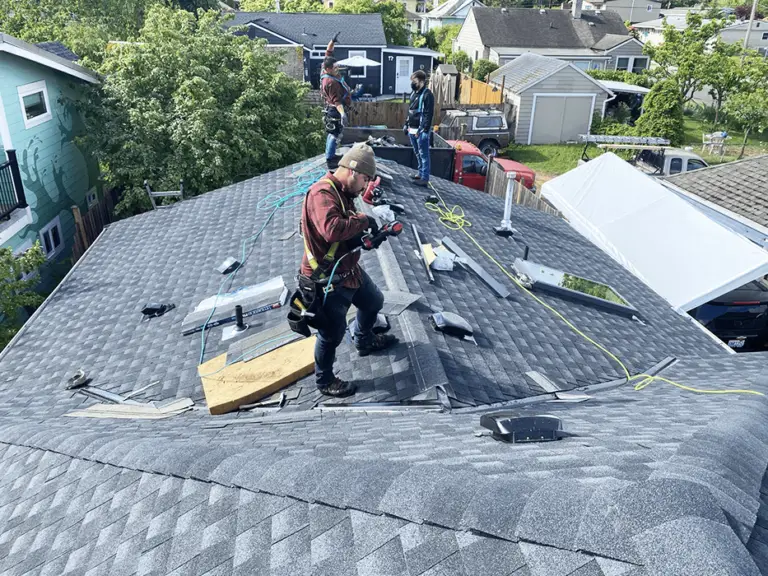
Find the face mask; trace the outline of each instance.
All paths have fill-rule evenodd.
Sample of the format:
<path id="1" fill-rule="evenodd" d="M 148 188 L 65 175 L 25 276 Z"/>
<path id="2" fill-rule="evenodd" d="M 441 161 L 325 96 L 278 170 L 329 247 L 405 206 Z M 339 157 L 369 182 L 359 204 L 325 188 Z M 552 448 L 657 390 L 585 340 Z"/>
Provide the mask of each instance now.
<path id="1" fill-rule="evenodd" d="M 412 82 L 411 85 L 411 87 L 413 91 L 417 91 L 419 89 L 419 85 L 415 82 Z"/>

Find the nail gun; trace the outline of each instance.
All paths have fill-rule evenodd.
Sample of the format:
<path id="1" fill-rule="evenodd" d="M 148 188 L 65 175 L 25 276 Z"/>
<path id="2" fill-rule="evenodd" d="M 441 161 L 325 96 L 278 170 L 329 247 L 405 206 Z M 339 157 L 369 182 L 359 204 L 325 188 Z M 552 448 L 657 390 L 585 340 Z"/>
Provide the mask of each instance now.
<path id="1" fill-rule="evenodd" d="M 383 225 L 376 234 L 369 233 L 362 236 L 361 239 L 361 246 L 358 248 L 369 250 L 376 248 L 389 236 L 398 236 L 404 230 L 402 223 L 396 220 Z"/>

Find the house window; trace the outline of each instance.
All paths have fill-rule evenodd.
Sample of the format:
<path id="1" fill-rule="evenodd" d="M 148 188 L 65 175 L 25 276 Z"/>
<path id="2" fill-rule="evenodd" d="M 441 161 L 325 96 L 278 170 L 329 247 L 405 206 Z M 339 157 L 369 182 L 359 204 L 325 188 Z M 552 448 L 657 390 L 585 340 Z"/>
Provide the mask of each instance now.
<path id="1" fill-rule="evenodd" d="M 763 34 L 762 32 L 762 40 L 768 40 L 768 32 L 764 32 Z"/>
<path id="2" fill-rule="evenodd" d="M 349 67 L 349 78 L 365 78 L 367 74 L 367 67 Z M 365 50 L 351 50 L 347 53 L 349 58 L 356 56 L 368 57 Z"/>
<path id="3" fill-rule="evenodd" d="M 592 61 L 590 60 L 579 60 L 577 61 L 573 61 L 573 64 L 578 68 L 582 70 L 589 70 L 591 66 Z"/>
<path id="4" fill-rule="evenodd" d="M 57 216 L 39 232 L 40 239 L 42 248 L 48 259 L 52 258 L 59 254 L 64 249 L 64 244 L 62 240 L 62 232 L 61 228 L 60 217 Z"/>
<path id="5" fill-rule="evenodd" d="M 333 8 L 334 4 L 332 1 L 329 1 L 328 4 L 328 8 L 331 9 Z"/>
<path id="6" fill-rule="evenodd" d="M 648 13 L 649 12 L 652 12 L 654 8 L 654 6 L 649 4 L 646 9 Z"/>
<path id="7" fill-rule="evenodd" d="M 31 128 L 52 119 L 52 115 L 45 81 L 41 81 L 17 87 L 25 128 Z"/>
<path id="8" fill-rule="evenodd" d="M 321 59 L 325 57 L 325 52 L 323 51 L 311 51 L 310 54 L 310 58 L 312 58 Z"/>
<path id="9" fill-rule="evenodd" d="M 97 192 L 95 186 L 88 191 L 88 192 L 86 196 L 87 204 L 89 208 L 93 206 L 94 204 L 98 203 L 98 197 Z"/>
<path id="10" fill-rule="evenodd" d="M 479 59 L 479 56 L 478 51 L 475 51 L 475 61 Z"/>
<path id="11" fill-rule="evenodd" d="M 648 62 L 648 58 L 643 56 L 637 56 L 635 57 L 618 57 L 616 61 L 616 70 L 628 71 L 639 74 L 640 73 L 647 68 Z"/>

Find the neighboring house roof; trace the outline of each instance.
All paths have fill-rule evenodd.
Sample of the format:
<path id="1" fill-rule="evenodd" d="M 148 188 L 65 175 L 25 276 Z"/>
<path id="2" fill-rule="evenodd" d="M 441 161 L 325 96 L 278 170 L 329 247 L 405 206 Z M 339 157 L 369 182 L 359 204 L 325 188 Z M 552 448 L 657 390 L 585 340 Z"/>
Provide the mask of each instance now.
<path id="1" fill-rule="evenodd" d="M 201 336 L 181 336 L 181 320 L 192 307 L 218 291 L 223 277 L 213 272 L 270 213 L 261 209 L 270 194 L 295 188 L 304 162 L 110 225 L 0 356 L 1 567 L 16 573 L 51 573 L 244 574 L 423 575 L 528 574 L 532 576 L 681 574 L 758 576 L 768 565 L 761 535 L 768 507 L 763 484 L 768 458 L 768 411 L 764 398 L 694 394 L 658 381 L 639 391 L 621 379 L 621 369 L 507 279 L 463 233 L 442 226 L 403 167 L 393 166 L 396 195 L 423 239 L 450 237 L 513 294 L 501 300 L 469 270 L 438 273 L 430 284 L 407 233 L 362 256 L 365 269 L 381 286 L 422 294 L 422 300 L 392 323 L 402 343 L 389 353 L 359 358 L 346 340 L 337 350 L 340 375 L 359 381 L 361 392 L 342 402 L 319 398 L 311 377 L 287 388 L 287 406 L 212 417 L 203 409 L 161 421 L 68 418 L 63 415 L 92 401 L 62 389 L 62 381 L 82 367 L 96 386 L 122 393 L 158 381 L 143 398 L 204 397 L 196 371 Z M 753 388 L 767 392 L 764 354 L 732 356 L 562 220 L 522 206 L 512 206 L 514 241 L 493 234 L 503 212 L 503 200 L 436 178 L 433 182 L 447 203 L 462 205 L 478 243 L 505 266 L 529 246 L 532 260 L 610 283 L 642 312 L 643 323 L 550 295 L 542 298 L 625 361 L 631 373 L 661 370 L 662 376 L 696 388 Z M 292 204 L 275 214 L 232 288 L 280 275 L 291 283 L 304 249 L 295 231 L 301 206 Z M 492 401 L 520 415 L 553 414 L 574 437 L 550 443 L 508 444 L 493 440 L 478 422 Z M 605 382 L 583 403 L 557 403 L 523 375 L 537 369 L 565 388 Z M 428 321 L 433 309 L 458 312 L 474 326 L 477 344 L 435 333 Z M 139 309 L 149 298 L 176 303 L 177 310 L 141 323 Z M 252 318 L 250 333 L 284 322 L 284 308 Z M 207 359 L 228 350 L 216 328 L 209 334 Z M 423 410 L 446 395 L 453 413 Z M 424 400 L 401 411 L 396 401 L 416 397 Z M 431 396 L 423 383 L 441 383 Z"/>
<path id="2" fill-rule="evenodd" d="M 424 14 L 424 17 L 434 19 L 439 19 L 450 16 L 459 11 L 466 6 L 473 3 L 478 6 L 484 6 L 484 4 L 478 0 L 448 0 L 436 8 Z"/>
<path id="3" fill-rule="evenodd" d="M 63 44 L 60 42 L 41 42 L 34 45 L 46 51 L 72 62 L 79 60 L 79 56 L 78 56 Z"/>
<path id="4" fill-rule="evenodd" d="M 665 179 L 681 189 L 748 219 L 764 227 L 768 227 L 768 154 L 756 157 L 717 165 L 669 177 Z"/>
<path id="5" fill-rule="evenodd" d="M 649 94 L 650 89 L 640 86 L 619 81 L 599 80 L 602 85 L 614 93 L 621 92 L 625 93 L 644 94 Z"/>
<path id="6" fill-rule="evenodd" d="M 640 42 L 626 34 L 607 34 L 592 46 L 592 49 L 597 50 L 610 50 L 628 42 Z"/>
<path id="7" fill-rule="evenodd" d="M 628 31 L 619 14 L 613 11 L 602 12 L 598 15 L 591 11 L 583 11 L 581 19 L 574 19 L 569 11 L 547 9 L 542 12 L 538 9 L 516 8 L 502 9 L 473 6 L 472 10 L 483 45 L 491 47 L 572 48 L 591 48 L 607 34 L 627 35 Z"/>
<path id="8" fill-rule="evenodd" d="M 58 43 L 43 43 L 47 47 L 36 46 L 15 38 L 6 34 L 0 33 L 0 52 L 5 52 L 72 76 L 90 83 L 100 83 L 98 73 L 77 64 L 67 57 L 59 54 L 64 47 Z M 67 50 L 68 54 L 75 55 Z"/>
<path id="9" fill-rule="evenodd" d="M 362 14 L 285 13 L 263 12 L 236 12 L 234 18 L 226 22 L 227 26 L 243 26 L 252 23 L 278 34 L 296 43 L 310 48 L 316 45 L 324 46 L 339 32 L 338 46 L 386 46 L 386 41 L 380 13 Z"/>
<path id="10" fill-rule="evenodd" d="M 740 30 L 746 30 L 750 21 L 741 21 L 739 22 L 733 23 L 722 29 L 727 30 L 733 29 Z M 768 23 L 768 20 L 762 20 L 756 19 L 753 23 L 752 28 L 753 30 L 760 29 L 760 24 L 764 25 Z"/>
<path id="11" fill-rule="evenodd" d="M 566 68 L 571 68 L 589 80 L 598 88 L 610 93 L 609 89 L 576 67 L 570 62 L 544 56 L 530 52 L 522 55 L 492 72 L 489 81 L 501 86 L 503 78 L 504 89 L 515 93 L 519 93 L 537 84 L 547 78 Z"/>
<path id="12" fill-rule="evenodd" d="M 659 19 L 651 20 L 637 23 L 632 25 L 633 28 L 646 29 L 663 30 L 665 21 L 669 25 L 673 26 L 676 30 L 685 30 L 688 26 L 685 15 L 672 15 Z M 703 23 L 708 23 L 711 21 L 704 18 Z"/>

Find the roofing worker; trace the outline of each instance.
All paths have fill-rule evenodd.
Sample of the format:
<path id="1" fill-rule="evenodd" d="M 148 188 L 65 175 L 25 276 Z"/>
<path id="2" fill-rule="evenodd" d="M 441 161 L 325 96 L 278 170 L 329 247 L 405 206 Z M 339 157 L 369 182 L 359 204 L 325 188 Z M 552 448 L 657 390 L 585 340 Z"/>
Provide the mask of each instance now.
<path id="1" fill-rule="evenodd" d="M 325 152 L 326 162 L 329 170 L 335 169 L 337 165 L 336 152 L 337 144 L 341 139 L 342 133 L 348 122 L 348 108 L 351 104 L 351 90 L 341 76 L 336 60 L 333 56 L 336 37 L 328 43 L 322 69 L 320 90 L 324 105 L 324 122 L 327 135 Z"/>
<path id="2" fill-rule="evenodd" d="M 404 129 L 409 135 L 418 163 L 418 173 L 411 176 L 417 185 L 427 187 L 430 176 L 430 154 L 429 150 L 434 107 L 434 96 L 426 85 L 426 73 L 422 70 L 418 70 L 411 75 L 411 85 L 412 91 L 410 99 L 407 122 Z"/>
<path id="3" fill-rule="evenodd" d="M 362 356 L 390 347 L 397 342 L 397 337 L 387 334 L 373 334 L 372 330 L 384 302 L 383 294 L 359 264 L 360 252 L 353 250 L 361 245 L 360 238 L 369 229 L 374 236 L 379 230 L 375 219 L 352 210 L 354 199 L 361 194 L 375 177 L 376 165 L 373 149 L 365 144 L 356 144 L 342 157 L 334 174 L 329 173 L 310 187 L 303 203 L 301 225 L 305 246 L 299 277 L 299 292 L 310 297 L 305 302 L 313 313 L 313 320 L 310 324 L 318 330 L 315 351 L 315 374 L 317 387 L 323 394 L 340 397 L 354 394 L 356 386 L 335 376 L 333 370 L 336 349 L 343 340 L 346 329 L 346 314 L 353 303 L 358 310 L 353 340 L 358 353 Z M 329 280 L 332 285 L 326 293 Z M 308 306 L 314 298 L 316 304 Z"/>

